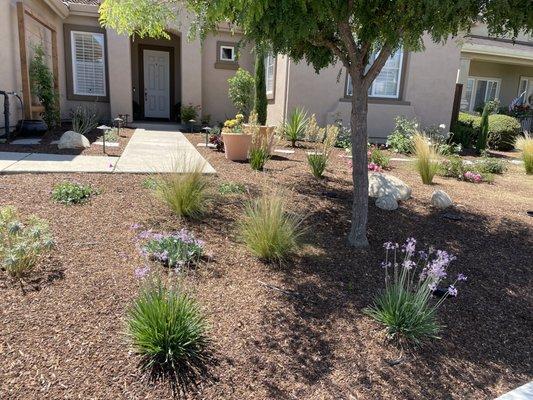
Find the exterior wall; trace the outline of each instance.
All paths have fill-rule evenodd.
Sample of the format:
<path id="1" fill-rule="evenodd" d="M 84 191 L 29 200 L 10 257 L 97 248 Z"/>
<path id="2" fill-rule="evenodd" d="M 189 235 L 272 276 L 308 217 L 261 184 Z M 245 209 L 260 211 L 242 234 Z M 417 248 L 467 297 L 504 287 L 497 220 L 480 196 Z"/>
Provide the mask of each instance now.
<path id="1" fill-rule="evenodd" d="M 223 122 L 227 119 L 234 117 L 237 111 L 228 98 L 228 90 L 229 88 L 228 79 L 235 75 L 236 69 L 230 69 L 216 68 L 215 64 L 217 60 L 217 42 L 226 42 L 238 44 L 241 39 L 240 35 L 233 35 L 229 32 L 219 31 L 216 36 L 212 35 L 206 38 L 202 46 L 202 115 L 211 115 L 211 123 Z M 249 46 L 238 49 L 238 61 L 239 67 L 244 69 L 254 75 L 254 56 Z"/>
<path id="2" fill-rule="evenodd" d="M 368 124 L 369 137 L 373 140 L 383 141 L 393 129 L 395 116 L 401 115 L 411 118 L 417 118 L 423 126 L 450 124 L 457 71 L 459 67 L 460 51 L 455 42 L 450 40 L 445 45 L 433 44 L 428 37 L 425 41 L 426 48 L 424 52 L 408 53 L 404 60 L 403 95 L 400 100 L 387 100 L 369 99 Z M 289 87 L 287 101 L 288 112 L 299 106 L 316 115 L 318 123 L 322 125 L 340 120 L 345 126 L 349 126 L 351 106 L 350 100 L 345 98 L 346 71 L 340 63 L 325 69 L 316 74 L 313 68 L 304 62 L 297 63 L 291 62 L 289 68 Z M 270 121 L 282 120 L 282 115 L 278 109 L 271 107 Z M 277 82 L 283 77 L 277 67 Z M 283 94 L 276 91 L 276 103 Z"/>
<path id="3" fill-rule="evenodd" d="M 274 98 L 269 100 L 267 106 L 267 125 L 278 126 L 285 120 L 287 109 L 286 93 L 288 93 L 289 85 L 292 83 L 288 80 L 290 73 L 290 67 L 294 64 L 289 61 L 288 56 L 279 55 L 276 60 L 275 68 L 274 87 Z"/>
<path id="4" fill-rule="evenodd" d="M 533 77 L 533 62 L 531 66 L 510 65 L 499 63 L 494 63 L 477 60 L 472 60 L 470 63 L 469 76 L 478 77 L 497 78 L 501 79 L 501 85 L 499 99 L 502 106 L 508 105 L 518 94 L 520 77 Z"/>

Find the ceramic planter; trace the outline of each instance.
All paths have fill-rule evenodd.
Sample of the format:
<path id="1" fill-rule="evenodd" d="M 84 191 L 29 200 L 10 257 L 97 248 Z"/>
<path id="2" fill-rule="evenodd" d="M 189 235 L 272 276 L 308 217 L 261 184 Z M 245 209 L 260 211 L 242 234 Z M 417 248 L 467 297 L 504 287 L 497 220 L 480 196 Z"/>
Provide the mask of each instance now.
<path id="1" fill-rule="evenodd" d="M 275 143 L 275 136 L 274 134 L 275 126 L 270 126 L 263 125 L 259 126 L 259 133 L 263 141 L 267 143 L 267 148 L 269 156 L 270 155 L 272 155 L 273 148 Z M 243 124 L 244 129 L 245 128 L 249 128 L 251 126 L 248 124 Z"/>
<path id="2" fill-rule="evenodd" d="M 226 158 L 232 161 L 244 161 L 248 159 L 248 154 L 251 146 L 252 140 L 252 135 L 244 134 L 238 134 L 222 133 Z"/>

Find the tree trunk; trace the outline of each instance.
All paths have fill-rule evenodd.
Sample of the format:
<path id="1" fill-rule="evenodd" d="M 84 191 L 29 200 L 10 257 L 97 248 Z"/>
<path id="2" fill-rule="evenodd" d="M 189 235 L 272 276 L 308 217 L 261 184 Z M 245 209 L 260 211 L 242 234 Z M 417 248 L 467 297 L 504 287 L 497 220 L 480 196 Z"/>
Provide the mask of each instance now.
<path id="1" fill-rule="evenodd" d="M 367 126 L 368 95 L 358 72 L 355 68 L 354 70 L 349 71 L 353 85 L 352 106 L 350 123 L 351 125 L 352 161 L 353 196 L 351 230 L 348 237 L 348 241 L 350 245 L 356 248 L 363 248 L 369 245 L 367 237 L 368 203 L 368 185 Z"/>

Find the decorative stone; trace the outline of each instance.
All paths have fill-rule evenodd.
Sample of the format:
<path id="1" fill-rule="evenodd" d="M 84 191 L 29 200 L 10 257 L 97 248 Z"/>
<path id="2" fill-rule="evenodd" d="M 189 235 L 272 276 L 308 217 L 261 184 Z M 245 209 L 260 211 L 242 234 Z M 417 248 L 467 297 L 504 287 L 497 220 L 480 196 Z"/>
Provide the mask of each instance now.
<path id="1" fill-rule="evenodd" d="M 375 203 L 377 207 L 381 209 L 390 211 L 395 210 L 398 208 L 398 203 L 394 195 L 390 194 L 377 198 Z"/>
<path id="2" fill-rule="evenodd" d="M 388 195 L 393 195 L 396 200 L 399 201 L 407 200 L 411 197 L 412 189 L 400 179 L 396 177 L 382 173 L 369 173 L 369 197 L 379 198 Z"/>
<path id="3" fill-rule="evenodd" d="M 76 132 L 72 131 L 66 131 L 61 137 L 58 144 L 58 149 L 67 149 L 86 148 L 90 147 L 90 143 L 88 139 L 84 136 Z"/>
<path id="4" fill-rule="evenodd" d="M 275 149 L 274 152 L 284 154 L 294 154 L 295 152 L 294 150 L 282 149 Z"/>
<path id="5" fill-rule="evenodd" d="M 449 195 L 445 192 L 441 190 L 437 190 L 433 192 L 431 199 L 431 204 L 436 207 L 440 209 L 444 209 L 449 207 L 454 204 L 453 203 L 453 202 Z"/>

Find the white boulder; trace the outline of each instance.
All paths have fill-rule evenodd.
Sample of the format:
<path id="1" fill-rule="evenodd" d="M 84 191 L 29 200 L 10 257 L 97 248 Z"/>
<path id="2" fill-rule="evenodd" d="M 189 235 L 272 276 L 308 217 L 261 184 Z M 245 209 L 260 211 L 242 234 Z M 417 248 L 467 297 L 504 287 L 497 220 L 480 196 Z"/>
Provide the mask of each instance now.
<path id="1" fill-rule="evenodd" d="M 88 148 L 90 147 L 90 143 L 88 139 L 83 135 L 73 131 L 66 131 L 61 137 L 58 143 L 58 149 L 69 149 Z"/>
<path id="2" fill-rule="evenodd" d="M 379 198 L 384 196 L 391 195 L 398 201 L 408 200 L 411 197 L 412 189 L 400 179 L 396 177 L 382 173 L 369 173 L 369 196 L 372 197 Z"/>
<path id="3" fill-rule="evenodd" d="M 393 194 L 389 194 L 384 196 L 377 198 L 375 203 L 377 207 L 381 209 L 390 211 L 395 210 L 398 208 L 398 203 L 396 199 Z"/>
<path id="4" fill-rule="evenodd" d="M 453 202 L 449 195 L 445 192 L 441 190 L 437 190 L 435 191 L 434 191 L 431 197 L 431 204 L 436 207 L 440 209 L 444 209 L 449 207 L 453 205 Z"/>

